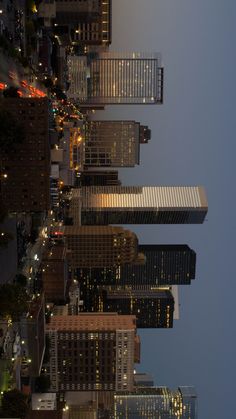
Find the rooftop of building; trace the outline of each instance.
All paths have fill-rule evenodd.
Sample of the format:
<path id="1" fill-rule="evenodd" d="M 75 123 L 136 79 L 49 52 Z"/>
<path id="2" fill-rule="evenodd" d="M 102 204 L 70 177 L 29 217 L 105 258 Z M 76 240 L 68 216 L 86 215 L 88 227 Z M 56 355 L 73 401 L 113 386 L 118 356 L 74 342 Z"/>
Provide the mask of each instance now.
<path id="1" fill-rule="evenodd" d="M 91 332 L 96 331 L 101 331 L 132 330 L 136 330 L 136 317 L 131 315 L 118 315 L 118 313 L 80 313 L 79 315 L 65 316 L 55 316 L 51 317 L 50 322 L 46 327 L 46 331 L 72 331 L 70 332 L 85 331 Z"/>
<path id="2" fill-rule="evenodd" d="M 31 397 L 31 402 L 32 410 L 56 410 L 57 402 L 57 397 L 56 393 L 33 393 Z"/>

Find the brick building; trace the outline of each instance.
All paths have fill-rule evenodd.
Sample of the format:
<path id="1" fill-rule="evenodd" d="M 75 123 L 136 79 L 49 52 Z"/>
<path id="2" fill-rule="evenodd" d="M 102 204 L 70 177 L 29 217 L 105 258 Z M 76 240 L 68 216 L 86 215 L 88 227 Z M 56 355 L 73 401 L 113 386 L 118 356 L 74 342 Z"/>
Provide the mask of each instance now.
<path id="1" fill-rule="evenodd" d="M 0 109 L 4 109 L 22 130 L 24 139 L 21 143 L 13 143 L 6 149 L 0 149 L 1 192 L 4 205 L 9 212 L 34 212 L 47 210 L 50 206 L 49 178 L 50 174 L 50 151 L 49 140 L 48 117 L 48 102 L 47 98 L 7 98 L 0 100 Z"/>
<path id="2" fill-rule="evenodd" d="M 102 390 L 117 391 L 133 389 L 133 375 L 134 363 L 141 361 L 137 358 L 139 355 L 139 338 L 136 337 L 136 320 L 135 316 L 121 316 L 116 313 L 83 313 L 75 316 L 53 316 L 47 326 L 47 333 L 50 339 L 51 356 L 50 363 L 50 372 L 51 388 L 53 391 L 86 390 Z"/>

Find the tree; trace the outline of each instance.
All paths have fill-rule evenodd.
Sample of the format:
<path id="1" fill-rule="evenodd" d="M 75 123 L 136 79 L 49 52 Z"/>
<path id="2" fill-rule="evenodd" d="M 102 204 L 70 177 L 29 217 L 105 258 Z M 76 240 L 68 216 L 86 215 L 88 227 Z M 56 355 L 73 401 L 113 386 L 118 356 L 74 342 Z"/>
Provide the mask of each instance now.
<path id="1" fill-rule="evenodd" d="M 12 114 L 6 110 L 2 108 L 0 108 L 0 125 L 1 129 L 0 134 L 0 151 L 8 152 L 12 152 L 16 150 L 14 150 L 14 145 L 21 144 L 24 140 L 25 136 L 23 127 L 17 122 Z"/>
<path id="2" fill-rule="evenodd" d="M 25 275 L 21 274 L 17 274 L 15 278 L 15 282 L 22 287 L 26 287 L 27 285 L 27 277 Z"/>
<path id="3" fill-rule="evenodd" d="M 7 283 L 0 286 L 0 315 L 4 317 L 11 317 L 15 321 L 19 320 L 20 316 L 28 310 L 28 303 L 29 297 L 25 288 L 24 288 L 18 284 L 11 284 Z"/>
<path id="4" fill-rule="evenodd" d="M 4 393 L 2 397 L 2 404 L 1 411 L 2 409 L 1 416 L 17 418 L 15 417 L 21 418 L 25 418 L 29 408 L 28 397 L 26 396 L 18 390 L 14 389 Z"/>

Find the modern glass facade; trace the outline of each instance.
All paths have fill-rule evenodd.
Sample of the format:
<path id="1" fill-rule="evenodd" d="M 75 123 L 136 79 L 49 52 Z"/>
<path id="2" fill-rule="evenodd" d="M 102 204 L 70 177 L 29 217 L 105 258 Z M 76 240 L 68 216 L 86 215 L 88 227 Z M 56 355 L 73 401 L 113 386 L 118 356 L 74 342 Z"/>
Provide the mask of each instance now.
<path id="1" fill-rule="evenodd" d="M 115 394 L 114 413 L 114 419 L 160 419 L 197 419 L 197 397 L 193 387 L 180 387 L 175 392 L 166 387 L 147 387 L 145 388 L 139 388 L 132 392 L 126 393 L 123 392 Z"/>
<path id="2" fill-rule="evenodd" d="M 136 316 L 137 320 L 137 327 L 144 328 L 172 328 L 173 326 L 174 298 L 169 290 L 160 289 L 141 292 L 143 291 L 134 290 L 128 291 L 116 290 L 118 291 L 103 291 L 103 308 L 104 312 L 117 312 L 120 314 L 132 314 Z"/>
<path id="3" fill-rule="evenodd" d="M 94 225 L 121 224 L 196 224 L 203 223 L 208 207 L 205 193 L 203 187 L 167 187 L 163 186 L 159 187 L 155 186 L 95 186 L 93 187 L 84 187 L 82 190 L 82 205 L 81 214 L 82 224 Z"/>
<path id="4" fill-rule="evenodd" d="M 160 66 L 160 54 L 113 52 L 103 52 L 91 60 L 90 67 L 90 74 L 88 96 L 89 103 L 102 104 L 149 104 L 162 103 L 163 99 L 163 70 Z"/>
<path id="5" fill-rule="evenodd" d="M 134 121 L 89 121 L 85 124 L 84 135 L 85 145 L 84 143 L 85 154 L 84 163 L 86 167 L 133 167 L 137 164 L 139 164 L 140 144 L 140 124 Z"/>
<path id="6" fill-rule="evenodd" d="M 148 286 L 177 285 L 186 284 L 191 284 L 191 279 L 195 279 L 196 253 L 186 245 L 139 245 L 139 251 L 145 255 L 145 264 L 128 264 L 121 267 L 119 276 L 116 282 L 118 282 L 120 287 L 128 285 L 134 289 L 144 289 Z"/>

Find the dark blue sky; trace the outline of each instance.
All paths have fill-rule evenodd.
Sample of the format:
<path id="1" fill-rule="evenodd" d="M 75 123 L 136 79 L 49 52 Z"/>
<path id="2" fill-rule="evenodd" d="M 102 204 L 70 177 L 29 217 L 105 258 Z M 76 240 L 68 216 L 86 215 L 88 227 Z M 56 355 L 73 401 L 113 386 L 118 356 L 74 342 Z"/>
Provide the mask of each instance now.
<path id="1" fill-rule="evenodd" d="M 180 320 L 176 321 L 173 330 L 155 330 L 141 331 L 142 345 L 142 362 L 140 370 L 153 373 L 157 385 L 196 385 L 199 397 L 199 419 L 235 419 L 234 387 L 235 383 L 235 292 L 236 288 L 235 237 L 236 228 L 235 215 L 235 187 L 236 121 L 235 110 L 236 88 L 235 78 L 236 60 L 235 46 L 236 34 L 236 0 L 113 0 L 113 36 L 112 49 L 122 51 L 161 51 L 165 70 L 164 106 L 120 106 L 107 108 L 105 118 L 133 119 L 149 125 L 152 131 L 152 141 L 141 148 L 141 167 L 123 171 L 124 184 L 161 185 L 204 185 L 207 191 L 209 206 L 207 220 L 203 225 L 191 226 L 131 226 L 132 230 L 137 232 L 140 243 L 188 243 L 197 253 L 197 277 L 190 287 L 182 287 L 180 291 Z M 104 118 L 104 113 L 100 112 L 100 119 Z"/>

